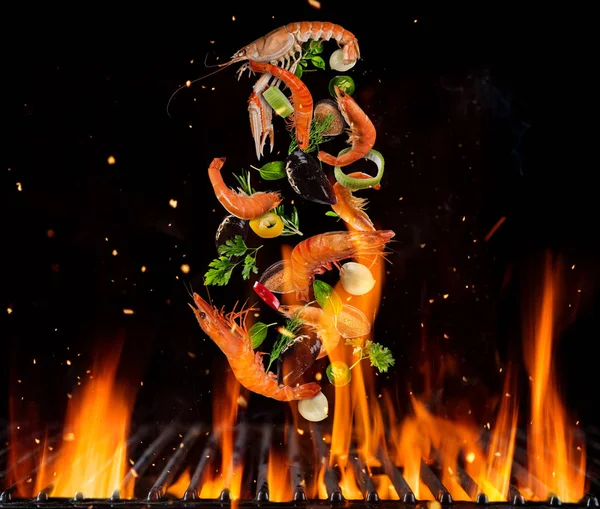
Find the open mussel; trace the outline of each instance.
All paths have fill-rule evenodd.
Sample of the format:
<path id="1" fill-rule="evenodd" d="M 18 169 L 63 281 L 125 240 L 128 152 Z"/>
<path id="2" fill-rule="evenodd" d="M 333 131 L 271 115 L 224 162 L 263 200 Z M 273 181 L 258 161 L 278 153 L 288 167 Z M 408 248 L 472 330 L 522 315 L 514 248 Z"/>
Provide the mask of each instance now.
<path id="1" fill-rule="evenodd" d="M 278 364 L 277 368 L 279 382 L 287 385 L 294 385 L 301 377 L 314 363 L 321 351 L 322 343 L 317 335 L 311 331 L 296 337 L 287 347 L 282 353 L 278 360 Z"/>
<path id="2" fill-rule="evenodd" d="M 222 221 L 217 229 L 215 237 L 215 245 L 217 249 L 229 239 L 233 239 L 239 234 L 245 242 L 249 231 L 249 222 L 232 215 L 227 215 Z"/>
<path id="3" fill-rule="evenodd" d="M 336 136 L 342 134 L 347 125 L 335 101 L 328 99 L 324 99 L 317 102 L 314 109 L 314 118 L 319 121 L 323 121 L 329 114 L 333 116 L 331 123 L 327 129 L 320 133 L 324 136 Z"/>
<path id="4" fill-rule="evenodd" d="M 285 169 L 289 183 L 296 193 L 305 199 L 313 202 L 328 205 L 335 205 L 337 201 L 332 185 L 316 159 L 301 150 L 296 150 L 287 157 Z"/>

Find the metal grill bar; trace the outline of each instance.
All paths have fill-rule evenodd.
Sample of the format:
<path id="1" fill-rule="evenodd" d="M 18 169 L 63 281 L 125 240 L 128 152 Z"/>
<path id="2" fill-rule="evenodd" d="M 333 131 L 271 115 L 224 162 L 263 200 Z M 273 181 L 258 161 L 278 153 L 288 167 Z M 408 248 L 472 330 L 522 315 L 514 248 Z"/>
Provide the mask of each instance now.
<path id="1" fill-rule="evenodd" d="M 336 473 L 330 465 L 330 455 L 329 450 L 323 440 L 323 435 L 321 427 L 318 423 L 311 423 L 311 431 L 317 450 L 318 455 L 322 462 L 322 468 L 324 468 L 324 482 L 329 500 L 336 503 L 343 502 L 344 500 L 338 481 Z"/>
<path id="2" fill-rule="evenodd" d="M 447 489 L 426 463 L 422 459 L 420 469 L 420 475 L 421 479 L 431 492 L 441 504 L 451 504 L 453 501 L 451 496 Z"/>
<path id="3" fill-rule="evenodd" d="M 256 502 L 269 502 L 269 489 L 267 477 L 269 455 L 269 451 L 271 446 L 272 434 L 272 427 L 267 425 L 261 428 L 261 438 L 259 450 L 258 469 L 256 493 Z"/>
<path id="4" fill-rule="evenodd" d="M 183 439 L 181 445 L 171 457 L 158 478 L 149 492 L 147 496 L 147 500 L 158 500 L 164 496 L 167 489 L 173 481 L 175 475 L 189 451 L 196 442 L 201 433 L 202 428 L 199 424 L 191 427 Z"/>
<path id="5" fill-rule="evenodd" d="M 358 455 L 351 454 L 350 457 L 355 473 L 356 480 L 366 502 L 379 502 L 379 497 L 371 478 L 368 470 Z"/>
<path id="6" fill-rule="evenodd" d="M 291 428 L 288 438 L 288 452 L 290 463 L 290 481 L 292 489 L 293 499 L 295 501 L 305 501 L 307 498 L 303 486 L 305 484 L 305 480 L 301 463 L 301 455 L 299 441 L 297 433 Z"/>
<path id="7" fill-rule="evenodd" d="M 211 433 L 202 453 L 201 457 L 190 481 L 190 483 L 184 494 L 184 500 L 188 501 L 198 499 L 200 482 L 205 471 L 207 464 L 211 463 L 214 456 L 215 456 L 221 431 L 217 429 Z"/>

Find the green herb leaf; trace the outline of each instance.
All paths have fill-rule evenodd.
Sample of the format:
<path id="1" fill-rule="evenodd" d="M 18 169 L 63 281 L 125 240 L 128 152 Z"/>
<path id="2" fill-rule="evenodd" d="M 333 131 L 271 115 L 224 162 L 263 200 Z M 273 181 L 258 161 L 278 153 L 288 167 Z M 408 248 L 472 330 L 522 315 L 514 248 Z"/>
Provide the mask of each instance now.
<path id="1" fill-rule="evenodd" d="M 324 282 L 319 280 L 314 280 L 313 286 L 315 298 L 322 308 L 336 315 L 341 311 L 343 303 L 339 295 L 331 286 Z"/>
<path id="2" fill-rule="evenodd" d="M 240 190 L 245 194 L 249 196 L 255 193 L 255 190 L 251 186 L 250 176 L 250 172 L 243 169 L 241 171 L 241 176 L 234 174 L 234 176 L 240 186 Z"/>
<path id="3" fill-rule="evenodd" d="M 260 175 L 263 180 L 278 180 L 286 177 L 285 166 L 285 161 L 274 161 L 265 164 L 261 168 L 257 168 L 253 166 L 250 167 L 258 171 L 259 171 Z"/>
<path id="4" fill-rule="evenodd" d="M 281 235 L 284 236 L 298 235 L 303 236 L 303 233 L 299 229 L 299 218 L 296 207 L 294 206 L 291 213 L 289 217 L 286 217 L 284 207 L 282 204 L 275 208 L 275 212 L 281 219 L 284 225 L 284 229 Z"/>
<path id="5" fill-rule="evenodd" d="M 218 247 L 219 258 L 212 260 L 209 264 L 210 269 L 205 275 L 205 284 L 224 286 L 228 284 L 233 270 L 238 265 L 243 262 L 241 260 L 235 263 L 231 262 L 231 258 L 245 256 L 243 263 L 242 277 L 247 281 L 252 273 L 258 274 L 258 269 L 256 265 L 256 261 L 257 251 L 263 247 L 249 248 L 240 235 L 236 235 L 234 239 L 229 239 Z"/>
<path id="6" fill-rule="evenodd" d="M 309 153 L 315 151 L 320 144 L 330 141 L 333 137 L 327 138 L 321 133 L 325 132 L 330 127 L 334 119 L 334 114 L 327 114 L 324 118 L 320 119 L 313 117 L 309 132 L 309 145 L 304 152 Z M 287 154 L 290 154 L 299 147 L 293 131 L 291 131 L 292 140 Z"/>
<path id="7" fill-rule="evenodd" d="M 301 66 L 299 65 L 298 65 L 295 70 L 294 73 L 298 78 L 301 78 L 303 73 L 303 70 Z"/>
<path id="8" fill-rule="evenodd" d="M 309 47 L 313 54 L 319 54 L 323 52 L 323 44 L 321 41 L 311 40 L 310 43 Z"/>
<path id="9" fill-rule="evenodd" d="M 314 66 L 320 69 L 324 69 L 327 67 L 323 58 L 319 56 L 315 56 L 311 58 L 311 61 Z"/>
<path id="10" fill-rule="evenodd" d="M 295 313 L 293 316 L 287 319 L 279 338 L 274 345 L 270 356 L 269 363 L 267 367 L 267 371 L 269 370 L 272 364 L 291 343 L 292 342 L 303 325 L 303 321 L 298 317 L 299 313 Z"/>
<path id="11" fill-rule="evenodd" d="M 325 214 L 326 216 L 339 218 L 340 217 L 336 212 L 332 211 L 329 211 L 325 212 Z"/>
<path id="12" fill-rule="evenodd" d="M 370 361 L 371 366 L 375 367 L 381 372 L 387 372 L 390 366 L 395 366 L 395 360 L 389 348 L 384 347 L 380 344 L 367 340 L 364 346 L 361 345 L 361 338 L 355 339 L 347 339 L 345 344 L 353 347 L 353 355 L 359 355 L 359 359 L 350 369 L 360 362 L 362 360 L 368 358 Z"/>
<path id="13" fill-rule="evenodd" d="M 389 348 L 383 346 L 377 343 L 372 343 L 368 340 L 367 343 L 371 343 L 368 349 L 368 354 L 371 365 L 377 368 L 381 372 L 387 372 L 390 366 L 394 366 L 395 360 Z"/>
<path id="14" fill-rule="evenodd" d="M 220 255 L 224 255 L 228 257 L 233 257 L 242 256 L 247 252 L 248 248 L 243 239 L 240 235 L 236 235 L 234 239 L 229 239 L 223 244 L 219 245 L 218 252 Z"/>
<path id="15" fill-rule="evenodd" d="M 258 269 L 256 265 L 256 260 L 255 255 L 248 254 L 244 259 L 244 265 L 242 271 L 242 276 L 244 280 L 248 280 L 252 273 L 258 274 Z"/>
<path id="16" fill-rule="evenodd" d="M 233 264 L 226 256 L 220 256 L 219 258 L 212 260 L 209 264 L 210 269 L 204 275 L 206 285 L 213 285 L 224 286 L 228 284 L 233 270 L 237 264 Z"/>
<path id="17" fill-rule="evenodd" d="M 258 321 L 250 328 L 249 333 L 252 343 L 252 348 L 255 349 L 259 347 L 263 343 L 267 336 L 267 332 L 269 327 L 276 323 L 268 324 Z"/>

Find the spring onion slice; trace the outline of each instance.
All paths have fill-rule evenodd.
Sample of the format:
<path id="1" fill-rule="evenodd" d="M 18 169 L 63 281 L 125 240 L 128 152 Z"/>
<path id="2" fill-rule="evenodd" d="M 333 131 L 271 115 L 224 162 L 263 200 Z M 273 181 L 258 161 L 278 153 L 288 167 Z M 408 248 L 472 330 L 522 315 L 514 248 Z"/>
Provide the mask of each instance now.
<path id="1" fill-rule="evenodd" d="M 263 94 L 264 98 L 280 117 L 287 117 L 294 112 L 294 110 L 290 102 L 281 90 L 274 86 L 270 86 Z"/>
<path id="2" fill-rule="evenodd" d="M 334 173 L 336 180 L 343 186 L 352 190 L 357 190 L 369 188 L 377 186 L 381 181 L 384 171 L 384 158 L 380 152 L 372 149 L 363 158 L 372 161 L 377 165 L 378 171 L 375 177 L 365 179 L 361 179 L 350 177 L 344 174 L 339 166 L 335 166 Z M 351 149 L 348 147 L 339 152 L 338 157 Z"/>

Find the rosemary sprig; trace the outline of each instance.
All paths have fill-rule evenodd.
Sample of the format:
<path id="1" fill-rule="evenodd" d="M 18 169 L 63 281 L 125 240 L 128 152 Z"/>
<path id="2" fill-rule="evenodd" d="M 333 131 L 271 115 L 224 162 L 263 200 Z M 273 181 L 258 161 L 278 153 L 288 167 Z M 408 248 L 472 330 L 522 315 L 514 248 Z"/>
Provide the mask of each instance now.
<path id="1" fill-rule="evenodd" d="M 238 183 L 240 187 L 240 191 L 244 193 L 245 195 L 249 196 L 255 193 L 255 190 L 251 187 L 250 172 L 244 169 L 241 169 L 241 177 L 234 173 L 234 176 Z"/>
<path id="2" fill-rule="evenodd" d="M 293 208 L 288 218 L 285 214 L 284 207 L 283 205 L 279 205 L 275 210 L 276 214 L 280 217 L 284 225 L 284 229 L 281 235 L 284 236 L 298 235 L 303 236 L 303 233 L 299 229 L 299 218 L 297 210 L 295 206 Z"/>

